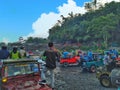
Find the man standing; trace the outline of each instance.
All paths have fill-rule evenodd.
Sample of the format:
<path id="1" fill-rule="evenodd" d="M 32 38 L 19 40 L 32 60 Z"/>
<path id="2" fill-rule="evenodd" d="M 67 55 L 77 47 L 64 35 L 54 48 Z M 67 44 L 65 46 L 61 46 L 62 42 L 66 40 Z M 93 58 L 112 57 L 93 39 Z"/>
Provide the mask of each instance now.
<path id="1" fill-rule="evenodd" d="M 7 51 L 7 46 L 2 46 L 1 50 L 0 51 L 0 59 L 7 59 L 8 58 L 10 54 L 8 50 Z"/>
<path id="2" fill-rule="evenodd" d="M 21 58 L 20 53 L 21 52 L 19 52 L 17 47 L 13 47 L 13 49 L 10 54 L 10 58 L 16 60 Z"/>
<path id="3" fill-rule="evenodd" d="M 46 61 L 45 59 L 47 70 L 51 71 L 50 72 L 50 77 L 51 83 L 50 83 L 52 88 L 54 89 L 55 85 L 54 84 L 55 81 L 54 76 L 54 71 L 56 67 L 56 61 L 58 56 L 57 53 L 56 48 L 55 50 L 54 46 L 52 42 L 49 42 L 48 45 L 49 49 L 44 52 L 43 56 L 47 57 L 46 58 Z"/>
<path id="4" fill-rule="evenodd" d="M 93 54 L 91 49 L 90 51 L 89 49 L 88 54 L 89 61 L 92 61 L 93 59 Z"/>
<path id="5" fill-rule="evenodd" d="M 19 51 L 20 53 L 21 58 L 25 58 L 26 56 L 26 52 L 24 46 L 21 46 Z"/>

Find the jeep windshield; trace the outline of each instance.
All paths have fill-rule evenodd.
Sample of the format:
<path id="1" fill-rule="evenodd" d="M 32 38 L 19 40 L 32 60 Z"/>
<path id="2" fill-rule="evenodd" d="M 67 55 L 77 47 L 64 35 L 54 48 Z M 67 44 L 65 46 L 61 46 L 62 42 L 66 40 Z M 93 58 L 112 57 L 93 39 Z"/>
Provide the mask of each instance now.
<path id="1" fill-rule="evenodd" d="M 13 76 L 20 75 L 29 74 L 33 73 L 38 72 L 38 64 L 36 63 L 20 62 L 18 63 L 9 63 L 5 64 L 4 69 L 5 67 L 4 72 L 4 77 Z"/>

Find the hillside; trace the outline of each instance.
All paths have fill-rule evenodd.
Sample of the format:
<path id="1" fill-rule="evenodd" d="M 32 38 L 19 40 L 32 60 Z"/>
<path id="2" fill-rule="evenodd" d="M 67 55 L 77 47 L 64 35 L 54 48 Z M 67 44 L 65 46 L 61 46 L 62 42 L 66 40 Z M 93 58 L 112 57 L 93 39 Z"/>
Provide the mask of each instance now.
<path id="1" fill-rule="evenodd" d="M 107 48 L 108 46 L 115 45 L 115 44 L 120 45 L 119 38 L 120 40 L 120 7 L 120 3 L 116 2 L 112 2 L 110 3 L 105 5 L 105 7 L 100 7 L 100 8 L 96 10 L 92 10 L 88 12 L 83 15 L 79 14 L 73 15 L 73 12 L 69 13 L 69 17 L 65 17 L 61 15 L 62 19 L 62 22 L 61 22 L 58 20 L 59 23 L 57 24 L 49 30 L 49 35 L 48 39 L 55 42 L 60 43 L 64 43 L 68 42 L 73 43 L 80 43 L 85 45 L 89 45 L 98 46 L 98 45 L 104 48 Z"/>

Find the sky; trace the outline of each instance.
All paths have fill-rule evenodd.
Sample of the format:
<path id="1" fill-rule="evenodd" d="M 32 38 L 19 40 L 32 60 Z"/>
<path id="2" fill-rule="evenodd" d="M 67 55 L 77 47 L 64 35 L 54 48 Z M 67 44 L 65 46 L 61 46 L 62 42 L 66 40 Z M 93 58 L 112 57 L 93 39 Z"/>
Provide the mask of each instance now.
<path id="1" fill-rule="evenodd" d="M 68 16 L 68 13 L 73 12 L 75 15 L 75 13 L 79 13 L 83 14 L 87 11 L 84 8 L 84 3 L 92 1 L 93 0 L 0 0 L 0 42 L 4 42 L 6 43 L 10 42 L 14 42 L 18 41 L 19 37 L 27 38 L 28 37 L 33 36 L 31 37 L 36 37 L 47 38 L 49 34 L 48 35 L 48 30 L 57 23 L 57 20 L 61 20 L 60 15 L 62 15 L 66 17 Z M 108 1 L 106 0 L 101 0 L 104 1 Z"/>

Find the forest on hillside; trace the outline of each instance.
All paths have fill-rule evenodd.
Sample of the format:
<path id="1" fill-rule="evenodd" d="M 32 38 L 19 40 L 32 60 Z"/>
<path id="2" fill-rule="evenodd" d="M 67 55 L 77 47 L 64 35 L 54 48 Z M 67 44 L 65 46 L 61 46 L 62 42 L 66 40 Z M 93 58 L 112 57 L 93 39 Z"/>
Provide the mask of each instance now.
<path id="1" fill-rule="evenodd" d="M 116 2 L 110 2 L 112 3 L 108 3 L 103 7 L 104 6 L 99 7 L 99 9 L 94 10 L 90 10 L 86 13 L 82 15 L 80 14 L 73 15 L 73 13 L 71 12 L 68 17 L 63 17 L 65 16 L 61 15 L 62 21 L 58 20 L 58 24 L 57 22 L 50 30 L 49 28 L 49 35 L 48 39 L 51 41 L 58 43 L 63 43 L 67 42 L 74 43 L 79 43 L 83 45 L 87 45 L 98 46 L 105 48 L 106 48 L 112 45 L 120 45 L 119 38 L 120 40 L 120 3 Z M 89 9 L 89 6 L 88 7 Z"/>

